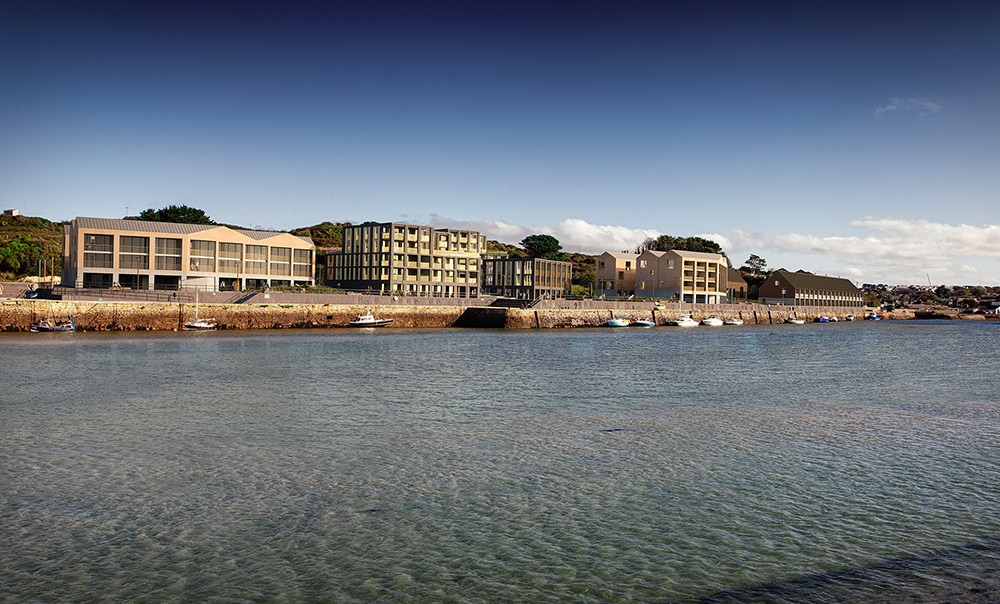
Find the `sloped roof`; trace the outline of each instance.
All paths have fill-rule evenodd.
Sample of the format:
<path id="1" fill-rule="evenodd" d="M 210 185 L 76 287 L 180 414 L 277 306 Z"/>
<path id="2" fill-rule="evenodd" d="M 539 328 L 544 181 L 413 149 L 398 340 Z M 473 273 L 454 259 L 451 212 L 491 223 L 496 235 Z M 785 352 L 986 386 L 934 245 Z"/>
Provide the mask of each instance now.
<path id="1" fill-rule="evenodd" d="M 747 284 L 741 273 L 736 269 L 730 266 L 728 269 L 728 276 L 727 280 L 731 283 L 737 283 L 741 282 Z"/>
<path id="2" fill-rule="evenodd" d="M 636 254 L 624 252 L 616 252 L 606 251 L 600 255 L 610 255 L 616 258 L 621 259 L 633 259 L 637 258 L 640 254 Z"/>
<path id="3" fill-rule="evenodd" d="M 848 279 L 815 275 L 807 272 L 791 272 L 783 270 L 772 272 L 772 276 L 779 273 L 789 284 L 797 290 L 805 289 L 851 293 L 860 293 L 860 290 Z"/>
<path id="4" fill-rule="evenodd" d="M 262 231 L 235 229 L 220 225 L 206 225 L 163 222 L 85 217 L 77 217 L 74 222 L 78 228 L 106 230 L 120 230 L 144 232 L 186 235 L 219 228 L 230 230 L 257 241 L 269 239 L 278 236 L 291 234 L 281 231 Z M 314 245 L 313 241 L 308 237 L 290 235 L 310 245 Z"/>

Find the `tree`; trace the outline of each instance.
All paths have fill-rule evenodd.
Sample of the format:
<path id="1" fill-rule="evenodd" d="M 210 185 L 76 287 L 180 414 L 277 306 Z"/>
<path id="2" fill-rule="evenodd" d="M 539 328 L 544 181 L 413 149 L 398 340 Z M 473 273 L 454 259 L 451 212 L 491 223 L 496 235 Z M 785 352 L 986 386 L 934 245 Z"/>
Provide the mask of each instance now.
<path id="1" fill-rule="evenodd" d="M 726 258 L 728 263 L 728 257 L 717 242 L 699 237 L 694 236 L 686 238 L 684 237 L 675 237 L 668 235 L 661 235 L 656 238 L 647 238 L 636 248 L 635 253 L 640 254 L 648 250 L 657 251 L 665 251 L 676 250 L 697 252 L 719 254 Z"/>
<path id="2" fill-rule="evenodd" d="M 158 210 L 147 209 L 140 213 L 139 218 L 143 220 L 163 222 L 211 225 L 217 224 L 202 210 L 184 205 L 178 206 L 172 205 Z"/>
<path id="3" fill-rule="evenodd" d="M 562 260 L 561 245 L 557 239 L 551 235 L 539 234 L 526 236 L 520 243 L 528 252 L 531 257 L 556 260 Z"/>
<path id="4" fill-rule="evenodd" d="M 755 254 L 751 254 L 748 260 L 744 264 L 743 269 L 748 269 L 744 271 L 756 276 L 767 272 L 767 265 L 766 260 L 760 257 Z"/>

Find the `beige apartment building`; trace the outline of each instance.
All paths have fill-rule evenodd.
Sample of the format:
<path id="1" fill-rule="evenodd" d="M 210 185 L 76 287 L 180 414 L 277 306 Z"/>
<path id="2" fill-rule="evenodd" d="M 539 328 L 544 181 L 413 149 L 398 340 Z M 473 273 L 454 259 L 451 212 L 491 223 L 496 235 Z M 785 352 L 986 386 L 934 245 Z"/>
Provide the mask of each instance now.
<path id="1" fill-rule="evenodd" d="M 282 232 L 233 229 L 225 226 L 184 224 L 147 221 L 78 217 L 63 227 L 63 286 L 81 288 L 114 288 L 170 290 L 233 291 L 269 286 L 308 286 L 314 284 L 315 264 L 315 247 L 311 239 Z"/>
<path id="2" fill-rule="evenodd" d="M 680 250 L 660 251 L 649 250 L 640 254 L 636 260 L 635 293 L 636 297 L 641 297 L 674 300 L 681 302 L 717 304 L 726 302 L 729 280 L 728 263 L 723 255 Z"/>
<path id="3" fill-rule="evenodd" d="M 629 296 L 634 295 L 636 283 L 636 262 L 639 255 L 625 252 L 618 253 L 610 252 L 605 252 L 595 259 L 595 297 L 610 297 Z"/>
<path id="4" fill-rule="evenodd" d="M 343 228 L 343 247 L 327 254 L 327 284 L 345 290 L 424 296 L 470 298 L 479 297 L 480 253 L 485 249 L 486 238 L 477 231 L 454 229 L 437 229 L 430 226 L 389 222 L 348 226 Z"/>

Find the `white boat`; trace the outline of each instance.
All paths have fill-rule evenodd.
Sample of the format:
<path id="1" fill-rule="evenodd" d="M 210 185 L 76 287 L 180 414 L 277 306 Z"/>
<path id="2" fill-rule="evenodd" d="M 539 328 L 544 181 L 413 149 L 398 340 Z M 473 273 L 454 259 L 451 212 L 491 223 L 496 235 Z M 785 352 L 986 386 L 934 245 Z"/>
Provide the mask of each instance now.
<path id="1" fill-rule="evenodd" d="M 627 327 L 630 325 L 630 321 L 625 318 L 611 318 L 607 323 L 608 326 L 613 327 Z"/>
<path id="2" fill-rule="evenodd" d="M 685 327 L 693 327 L 698 325 L 699 323 L 695 321 L 689 316 L 682 316 L 667 322 L 668 325 Z"/>
<path id="3" fill-rule="evenodd" d="M 849 314 L 846 318 L 846 321 L 848 321 L 852 322 L 856 320 L 854 315 L 853 314 Z"/>
<path id="4" fill-rule="evenodd" d="M 196 292 L 195 317 L 194 321 L 185 324 L 185 330 L 199 331 L 216 330 L 217 328 L 217 321 L 213 318 L 199 319 L 199 301 L 198 292 Z"/>
<path id="5" fill-rule="evenodd" d="M 785 321 L 785 323 L 789 324 L 802 325 L 806 322 L 804 320 L 793 317 L 788 317 Z"/>
<path id="6" fill-rule="evenodd" d="M 647 319 L 638 319 L 630 321 L 632 326 L 645 327 L 651 327 L 655 326 L 655 322 L 651 320 Z"/>
<path id="7" fill-rule="evenodd" d="M 736 325 L 736 326 L 745 324 L 743 320 L 739 318 L 730 318 L 723 321 L 723 325 Z"/>
<path id="8" fill-rule="evenodd" d="M 76 325 L 70 316 L 70 321 L 52 321 L 44 319 L 30 325 L 29 330 L 34 333 L 45 332 L 65 332 L 76 331 Z"/>
<path id="9" fill-rule="evenodd" d="M 388 325 L 392 323 L 393 319 L 377 319 L 371 314 L 357 316 L 357 318 L 349 323 L 351 327 L 378 327 Z"/>
<path id="10" fill-rule="evenodd" d="M 865 316 L 865 320 L 880 320 L 880 319 L 875 311 L 871 311 L 868 315 Z"/>
<path id="11" fill-rule="evenodd" d="M 722 326 L 724 322 L 721 318 L 716 315 L 713 315 L 707 318 L 706 318 L 701 321 L 702 324 L 708 326 Z"/>

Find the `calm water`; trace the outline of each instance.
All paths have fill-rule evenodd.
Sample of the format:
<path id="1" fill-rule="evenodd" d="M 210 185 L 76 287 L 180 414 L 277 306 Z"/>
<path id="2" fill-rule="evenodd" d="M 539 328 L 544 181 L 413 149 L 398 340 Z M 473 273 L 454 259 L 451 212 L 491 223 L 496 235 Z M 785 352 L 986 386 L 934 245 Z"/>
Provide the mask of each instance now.
<path id="1" fill-rule="evenodd" d="M 0 338 L 0 602 L 986 602 L 1000 599 L 1000 386 L 995 367 L 1000 324 L 884 322 L 794 326 L 527 331 L 437 330 L 242 332 L 162 334 L 12 334 Z"/>

